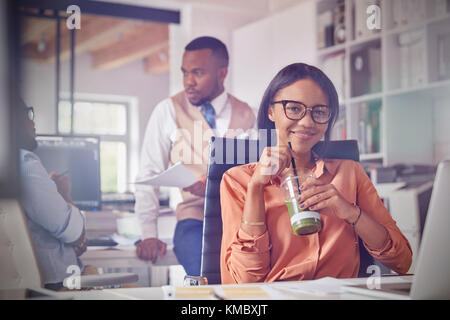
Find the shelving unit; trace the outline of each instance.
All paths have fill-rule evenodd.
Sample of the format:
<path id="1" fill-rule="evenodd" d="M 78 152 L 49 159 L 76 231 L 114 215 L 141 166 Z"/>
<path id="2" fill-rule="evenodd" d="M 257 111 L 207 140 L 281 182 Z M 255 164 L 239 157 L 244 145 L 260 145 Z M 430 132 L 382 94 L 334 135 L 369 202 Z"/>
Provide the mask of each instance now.
<path id="1" fill-rule="evenodd" d="M 450 99 L 450 72 L 443 69 L 438 45 L 443 37 L 450 37 L 450 1 L 426 0 L 355 0 L 316 0 L 316 7 L 318 39 L 323 39 L 324 22 L 331 22 L 328 11 L 335 12 L 342 2 L 345 6 L 344 13 L 345 42 L 323 47 L 323 41 L 318 40 L 317 56 L 319 65 L 335 84 L 338 90 L 341 111 L 345 114 L 338 121 L 332 134 L 332 139 L 358 139 L 361 153 L 361 160 L 381 163 L 385 165 L 404 163 L 433 164 L 437 161 L 434 157 L 433 105 L 441 98 Z M 381 29 L 370 31 L 363 24 L 369 16 L 364 9 L 373 4 L 378 5 L 381 9 Z M 406 6 L 418 6 L 409 15 Z M 379 108 L 379 113 L 367 109 Z M 328 40 L 332 36 L 328 26 Z M 447 6 L 445 11 L 439 5 Z"/>

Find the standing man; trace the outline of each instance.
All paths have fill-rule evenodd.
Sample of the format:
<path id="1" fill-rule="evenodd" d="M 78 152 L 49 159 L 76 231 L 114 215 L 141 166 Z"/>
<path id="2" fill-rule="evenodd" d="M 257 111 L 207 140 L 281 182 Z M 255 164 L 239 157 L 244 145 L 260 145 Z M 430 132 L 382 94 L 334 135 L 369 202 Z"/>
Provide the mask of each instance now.
<path id="1" fill-rule="evenodd" d="M 188 275 L 196 276 L 200 274 L 206 172 L 208 160 L 208 143 L 211 136 L 234 136 L 233 130 L 247 130 L 254 127 L 255 117 L 249 106 L 226 92 L 224 88 L 224 80 L 228 71 L 228 54 L 226 46 L 218 39 L 211 37 L 199 37 L 190 42 L 185 48 L 181 69 L 183 77 L 184 91 L 162 101 L 155 107 L 147 126 L 141 153 L 141 160 L 138 178 L 144 179 L 163 172 L 170 166 L 180 161 L 186 166 L 199 178 L 198 182 L 182 190 L 183 201 L 176 208 L 177 223 L 174 236 L 174 253 Z M 137 185 L 135 211 L 141 223 L 143 240 L 137 247 L 138 258 L 154 261 L 165 254 L 166 244 L 157 238 L 157 220 L 159 209 L 159 200 L 156 188 Z M 200 132 L 200 145 L 196 144 Z"/>

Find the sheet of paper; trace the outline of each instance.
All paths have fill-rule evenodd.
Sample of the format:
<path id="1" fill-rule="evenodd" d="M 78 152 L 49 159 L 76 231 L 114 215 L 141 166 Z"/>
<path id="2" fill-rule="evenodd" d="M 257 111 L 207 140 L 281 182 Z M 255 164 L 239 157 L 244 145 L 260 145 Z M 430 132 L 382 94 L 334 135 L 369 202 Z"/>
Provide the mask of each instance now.
<path id="1" fill-rule="evenodd" d="M 144 180 L 137 180 L 133 183 L 137 184 L 150 185 L 154 186 L 175 187 L 184 188 L 189 186 L 197 182 L 198 180 L 183 164 L 179 162 L 160 174 Z"/>
<path id="2" fill-rule="evenodd" d="M 112 240 L 113 240 L 119 244 L 117 245 L 128 246 L 134 246 L 135 242 L 139 240 L 140 240 L 141 237 L 139 236 L 126 236 L 115 233 L 111 236 Z"/>
<path id="3" fill-rule="evenodd" d="M 164 295 L 164 299 L 175 300 L 182 299 L 180 300 L 189 299 L 213 300 L 220 299 L 247 299 L 251 300 L 256 299 L 267 299 L 272 296 L 267 292 L 263 286 L 239 286 L 197 286 L 185 287 L 163 286 L 162 287 Z"/>
<path id="4" fill-rule="evenodd" d="M 191 300 L 206 300 L 215 299 L 213 295 L 214 288 L 207 286 L 178 287 L 170 286 L 161 286 L 164 294 L 164 299 L 169 300 L 179 300 L 177 299 L 184 300 L 188 299 Z"/>
<path id="5" fill-rule="evenodd" d="M 302 293 L 312 294 L 321 296 L 328 295 L 339 294 L 345 292 L 344 285 L 350 284 L 350 282 L 346 282 L 335 278 L 329 277 L 325 277 L 320 279 L 311 281 L 307 281 L 291 282 L 283 283 L 279 282 L 270 286 L 272 290 L 273 289 L 278 290 L 284 293 L 289 295 L 289 292 L 293 293 L 297 292 Z"/>
<path id="6" fill-rule="evenodd" d="M 258 299 L 267 299 L 272 296 L 268 293 L 267 293 L 264 286 L 242 286 L 239 285 L 235 286 L 223 286 L 216 289 L 216 293 L 225 299 L 238 299 L 236 300 L 247 299 L 251 300 Z"/>

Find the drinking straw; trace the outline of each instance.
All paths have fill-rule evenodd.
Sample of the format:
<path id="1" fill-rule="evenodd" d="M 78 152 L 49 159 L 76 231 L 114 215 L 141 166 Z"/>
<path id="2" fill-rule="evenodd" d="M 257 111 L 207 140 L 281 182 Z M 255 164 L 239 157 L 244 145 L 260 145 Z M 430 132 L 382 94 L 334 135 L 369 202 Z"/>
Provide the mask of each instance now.
<path id="1" fill-rule="evenodd" d="M 300 188 L 299 184 L 297 171 L 296 168 L 295 161 L 293 157 L 291 157 L 291 163 L 293 167 L 294 175 L 295 176 L 297 177 L 296 181 L 298 192 L 299 196 L 300 194 Z M 293 151 L 291 143 L 289 140 L 288 145 L 292 152 L 292 149 Z"/>

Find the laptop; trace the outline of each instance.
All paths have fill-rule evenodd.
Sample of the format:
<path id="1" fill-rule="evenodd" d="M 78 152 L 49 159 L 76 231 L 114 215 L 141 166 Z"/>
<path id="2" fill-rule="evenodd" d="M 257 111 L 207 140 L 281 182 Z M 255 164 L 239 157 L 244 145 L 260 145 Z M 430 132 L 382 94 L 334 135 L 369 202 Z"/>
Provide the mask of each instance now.
<path id="1" fill-rule="evenodd" d="M 450 160 L 446 160 L 441 162 L 438 166 L 433 186 L 431 198 L 420 246 L 415 273 L 411 282 L 391 283 L 381 284 L 380 289 L 370 289 L 365 285 L 346 285 L 345 290 L 350 292 L 388 299 L 450 299 L 450 252 L 449 248 L 450 240 Z"/>

